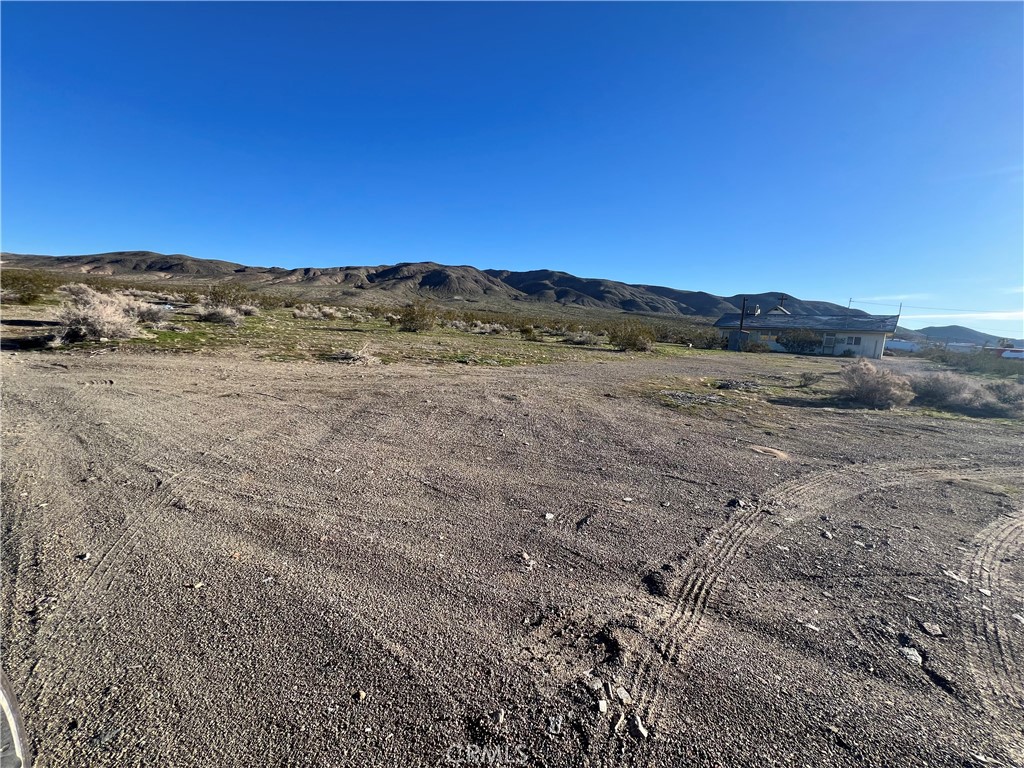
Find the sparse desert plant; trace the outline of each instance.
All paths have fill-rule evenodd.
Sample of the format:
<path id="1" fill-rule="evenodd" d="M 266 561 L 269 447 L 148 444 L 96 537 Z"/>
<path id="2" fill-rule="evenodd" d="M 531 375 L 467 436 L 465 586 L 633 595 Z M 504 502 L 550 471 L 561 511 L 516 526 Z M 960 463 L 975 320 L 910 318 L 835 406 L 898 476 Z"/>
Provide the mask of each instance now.
<path id="1" fill-rule="evenodd" d="M 250 304 L 241 304 L 235 307 L 236 311 L 243 316 L 254 316 L 259 314 L 259 309 L 257 306 Z"/>
<path id="2" fill-rule="evenodd" d="M 785 331 L 777 336 L 776 342 L 788 352 L 795 354 L 809 354 L 818 350 L 824 341 L 820 334 L 808 329 L 795 329 Z"/>
<path id="3" fill-rule="evenodd" d="M 65 303 L 58 312 L 57 319 L 62 327 L 58 337 L 61 342 L 70 342 L 122 338 L 129 338 L 135 335 L 138 329 L 138 318 L 129 311 L 124 300 L 120 297 L 103 294 L 89 289 L 88 293 L 82 291 L 69 303 Z"/>
<path id="4" fill-rule="evenodd" d="M 981 416 L 1012 416 L 1024 410 L 1024 385 L 1009 381 L 981 383 L 964 376 L 946 372 L 917 376 L 911 378 L 911 385 L 916 396 L 914 403 L 946 410 Z"/>
<path id="5" fill-rule="evenodd" d="M 741 346 L 741 351 L 749 353 L 767 353 L 771 351 L 770 345 L 765 342 L 759 341 L 747 341 Z"/>
<path id="6" fill-rule="evenodd" d="M 805 371 L 800 374 L 798 386 L 804 388 L 809 388 L 820 382 L 824 379 L 824 374 L 813 372 Z"/>
<path id="7" fill-rule="evenodd" d="M 520 333 L 523 340 L 530 341 L 537 341 L 540 337 L 533 325 L 524 325 L 519 328 Z"/>
<path id="8" fill-rule="evenodd" d="M 618 349 L 624 351 L 651 351 L 654 345 L 655 333 L 651 328 L 636 320 L 628 320 L 608 330 L 610 343 Z"/>
<path id="9" fill-rule="evenodd" d="M 888 409 L 907 404 L 913 400 L 914 394 L 908 379 L 894 374 L 887 370 L 880 370 L 866 359 L 862 358 L 844 367 L 839 371 L 843 384 L 842 394 L 858 403 L 874 408 Z"/>
<path id="10" fill-rule="evenodd" d="M 593 333 L 589 331 L 581 331 L 567 334 L 565 343 L 578 346 L 595 346 L 600 344 L 600 339 Z"/>
<path id="11" fill-rule="evenodd" d="M 235 326 L 241 325 L 242 317 L 232 306 L 222 305 L 204 304 L 199 307 L 197 314 L 197 319 L 202 322 L 206 322 Z"/>
<path id="12" fill-rule="evenodd" d="M 412 332 L 416 332 L 433 328 L 435 323 L 435 316 L 425 303 L 419 302 L 408 305 L 402 308 L 398 316 L 398 327 L 400 331 Z"/>
<path id="13" fill-rule="evenodd" d="M 141 322 L 149 322 L 153 323 L 160 322 L 166 319 L 169 313 L 165 307 L 147 302 L 129 298 L 122 296 L 118 296 L 126 313 L 133 315 Z"/>

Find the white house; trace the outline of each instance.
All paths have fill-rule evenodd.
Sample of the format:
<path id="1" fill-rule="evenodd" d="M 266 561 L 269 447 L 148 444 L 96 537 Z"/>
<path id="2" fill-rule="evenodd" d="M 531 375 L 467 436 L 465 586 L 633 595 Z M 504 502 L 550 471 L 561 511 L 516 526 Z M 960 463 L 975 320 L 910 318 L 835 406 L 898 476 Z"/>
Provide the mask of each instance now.
<path id="1" fill-rule="evenodd" d="M 821 343 L 810 353 L 834 356 L 859 356 L 871 358 L 881 358 L 886 347 L 886 339 L 895 332 L 899 316 L 861 315 L 797 315 L 778 312 L 771 312 L 764 314 L 748 314 L 744 316 L 738 313 L 724 315 L 715 324 L 730 340 L 730 348 L 740 348 L 743 342 L 767 344 L 772 351 L 786 352 L 785 347 L 778 343 L 778 338 L 788 331 L 810 331 L 818 335 Z"/>

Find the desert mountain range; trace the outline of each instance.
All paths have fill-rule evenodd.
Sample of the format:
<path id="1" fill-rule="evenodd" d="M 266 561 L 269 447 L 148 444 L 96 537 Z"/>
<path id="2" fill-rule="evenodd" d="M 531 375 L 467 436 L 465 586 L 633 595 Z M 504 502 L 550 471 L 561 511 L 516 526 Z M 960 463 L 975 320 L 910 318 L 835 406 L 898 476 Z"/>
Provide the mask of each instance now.
<path id="1" fill-rule="evenodd" d="M 261 289 L 292 293 L 313 300 L 339 299 L 360 303 L 398 303 L 422 298 L 443 303 L 456 302 L 482 303 L 494 308 L 520 302 L 644 314 L 714 318 L 739 310 L 745 295 L 750 305 L 759 305 L 765 311 L 777 305 L 781 296 L 786 295 L 785 308 L 794 313 L 817 315 L 850 313 L 860 315 L 866 313 L 823 301 L 802 300 L 780 292 L 744 294 L 723 297 L 704 292 L 649 285 L 634 285 L 605 279 L 583 278 L 550 269 L 519 272 L 504 270 L 481 270 L 471 266 L 451 266 L 428 262 L 389 265 L 291 269 L 247 266 L 230 262 L 196 258 L 180 254 L 168 255 L 145 251 L 129 251 L 89 255 L 55 256 L 2 253 L 4 267 L 70 271 L 92 275 L 160 282 L 204 284 L 234 282 Z"/>

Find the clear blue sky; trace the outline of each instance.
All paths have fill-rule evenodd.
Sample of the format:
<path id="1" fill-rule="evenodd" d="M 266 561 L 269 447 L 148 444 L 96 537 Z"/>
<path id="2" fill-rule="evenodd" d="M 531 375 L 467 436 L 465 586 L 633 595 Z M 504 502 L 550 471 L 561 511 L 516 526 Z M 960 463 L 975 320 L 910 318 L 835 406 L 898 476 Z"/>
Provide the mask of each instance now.
<path id="1" fill-rule="evenodd" d="M 263 265 L 330 266 L 425 260 L 518 270 L 540 268 L 724 294 L 772 290 L 845 303 L 850 297 L 922 306 L 1009 312 L 1007 316 L 906 309 L 906 326 L 957 323 L 1022 337 L 1024 231 L 1024 7 L 1021 3 L 691 4 L 532 4 L 4 3 L 2 7 L 2 247 L 8 251 L 63 254 L 142 249 Z M 897 308 L 864 304 L 862 308 L 884 313 Z"/>

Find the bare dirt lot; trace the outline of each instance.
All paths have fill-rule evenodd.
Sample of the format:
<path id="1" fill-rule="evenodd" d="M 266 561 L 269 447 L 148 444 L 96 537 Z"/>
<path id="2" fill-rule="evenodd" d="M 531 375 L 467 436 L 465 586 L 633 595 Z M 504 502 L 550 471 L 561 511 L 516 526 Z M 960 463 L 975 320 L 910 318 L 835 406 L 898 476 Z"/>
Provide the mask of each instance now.
<path id="1" fill-rule="evenodd" d="M 1024 760 L 1024 530 L 1021 426 L 1007 421 L 821 407 L 787 393 L 797 372 L 811 367 L 833 375 L 840 363 L 724 353 L 674 357 L 607 355 L 608 360 L 510 368 L 404 364 L 364 367 L 317 362 L 271 363 L 234 351 L 203 356 L 121 353 L 3 353 L 3 664 L 17 693 L 38 766 L 422 766 L 490 764 L 551 766 L 1006 765 Z"/>

